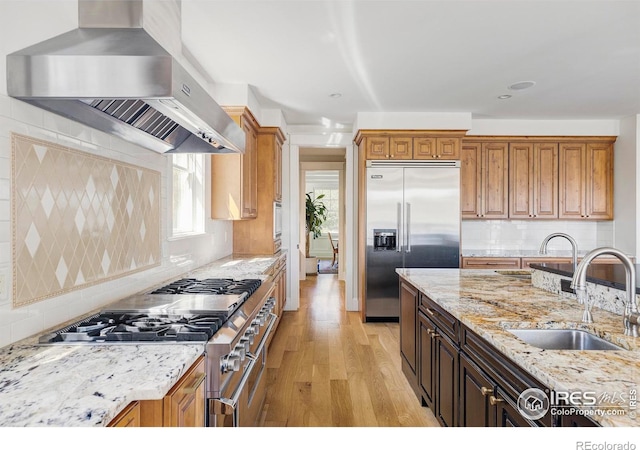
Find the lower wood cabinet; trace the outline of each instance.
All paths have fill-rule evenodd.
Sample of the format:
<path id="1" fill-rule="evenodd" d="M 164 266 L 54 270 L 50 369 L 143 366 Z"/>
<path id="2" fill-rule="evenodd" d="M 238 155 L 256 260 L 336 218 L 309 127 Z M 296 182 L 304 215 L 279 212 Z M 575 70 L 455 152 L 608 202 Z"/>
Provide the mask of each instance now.
<path id="1" fill-rule="evenodd" d="M 205 427 L 205 359 L 202 355 L 170 390 L 163 399 L 155 400 L 145 400 L 132 402 L 109 423 L 108 427 Z"/>
<path id="2" fill-rule="evenodd" d="M 451 325 L 456 323 L 454 318 L 438 307 L 427 297 L 421 294 L 420 297 L 418 342 L 419 354 L 418 377 L 423 404 L 425 404 L 431 408 L 441 425 L 446 426 L 458 426 L 458 379 L 459 375 L 458 362 L 459 347 L 456 339 L 457 327 Z"/>
<path id="3" fill-rule="evenodd" d="M 519 257 L 462 257 L 462 269 L 520 269 L 521 262 Z"/>
<path id="4" fill-rule="evenodd" d="M 415 393 L 419 396 L 417 362 L 418 357 L 417 352 L 417 341 L 418 305 L 419 300 L 418 291 L 415 287 L 410 284 L 400 280 L 399 292 L 400 300 L 400 347 L 402 371 L 408 379 Z"/>
<path id="5" fill-rule="evenodd" d="M 466 355 L 460 354 L 460 406 L 459 425 L 465 427 L 486 427 L 493 426 L 495 421 L 493 417 L 495 414 L 493 407 L 490 403 L 490 396 L 495 392 L 495 385 Z"/>
<path id="6" fill-rule="evenodd" d="M 442 426 L 485 427 L 539 427 L 566 426 L 599 426 L 585 416 L 552 416 L 550 411 L 542 418 L 530 421 L 520 413 L 517 407 L 518 396 L 528 388 L 537 388 L 549 394 L 550 390 L 543 384 L 454 317 L 408 282 L 400 279 L 401 309 L 400 332 L 402 368 L 404 373 L 422 404 L 430 408 Z"/>
<path id="7" fill-rule="evenodd" d="M 141 413 L 140 403 L 137 401 L 132 402 L 122 411 L 109 423 L 108 427 L 140 427 Z"/>

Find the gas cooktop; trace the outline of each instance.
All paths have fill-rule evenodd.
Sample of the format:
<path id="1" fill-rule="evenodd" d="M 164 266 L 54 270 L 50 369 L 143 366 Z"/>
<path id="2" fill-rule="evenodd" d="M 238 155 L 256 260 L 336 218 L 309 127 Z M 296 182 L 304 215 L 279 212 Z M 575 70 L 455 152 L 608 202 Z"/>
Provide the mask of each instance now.
<path id="1" fill-rule="evenodd" d="M 233 314 L 261 285 L 261 279 L 234 280 L 230 279 L 207 279 L 201 280 L 186 278 L 171 283 L 146 294 L 135 295 L 112 304 L 97 314 L 49 334 L 41 336 L 39 342 L 43 344 L 64 343 L 105 343 L 128 342 L 135 343 L 154 342 L 163 342 L 208 341 L 229 319 Z"/>

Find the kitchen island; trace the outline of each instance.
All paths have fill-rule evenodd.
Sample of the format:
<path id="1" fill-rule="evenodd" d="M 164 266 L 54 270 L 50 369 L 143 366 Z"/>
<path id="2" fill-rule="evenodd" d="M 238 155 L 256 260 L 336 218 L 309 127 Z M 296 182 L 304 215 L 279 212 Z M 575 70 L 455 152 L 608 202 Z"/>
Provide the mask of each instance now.
<path id="1" fill-rule="evenodd" d="M 640 385 L 640 339 L 624 335 L 622 316 L 603 310 L 593 311 L 597 322 L 587 325 L 581 323 L 583 307 L 574 300 L 533 287 L 530 280 L 502 274 L 492 270 L 425 269 L 396 269 L 401 278 L 458 321 L 461 326 L 478 336 L 529 375 L 551 390 L 577 392 L 595 392 L 599 395 L 623 395 L 627 402 Z M 545 350 L 529 345 L 509 332 L 507 328 L 568 328 L 585 330 L 602 337 L 624 348 L 619 351 L 607 351 Z M 640 421 L 636 416 L 637 411 L 630 409 L 623 415 L 589 416 L 592 420 L 603 426 L 640 426 Z"/>
<path id="2" fill-rule="evenodd" d="M 107 426 L 117 415 L 133 401 L 162 399 L 204 352 L 206 343 L 200 342 L 146 344 L 68 344 L 38 345 L 38 339 L 44 332 L 0 349 L 0 426 L 10 427 L 33 426 L 74 426 L 93 427 Z M 260 278 L 266 280 L 282 255 L 265 256 L 231 256 L 218 260 L 178 277 Z M 77 321 L 80 317 L 55 327 L 51 331 Z M 154 289 L 148 286 L 144 292 Z"/>

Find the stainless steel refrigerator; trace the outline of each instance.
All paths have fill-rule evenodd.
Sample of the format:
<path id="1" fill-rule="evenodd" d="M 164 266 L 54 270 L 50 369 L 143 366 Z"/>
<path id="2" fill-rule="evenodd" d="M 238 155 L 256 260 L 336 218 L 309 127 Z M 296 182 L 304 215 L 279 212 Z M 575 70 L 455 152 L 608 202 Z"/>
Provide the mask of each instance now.
<path id="1" fill-rule="evenodd" d="M 458 268 L 460 260 L 460 161 L 367 161 L 366 174 L 366 253 L 365 316 L 367 321 L 397 321 L 399 317 L 399 279 L 395 268 Z"/>

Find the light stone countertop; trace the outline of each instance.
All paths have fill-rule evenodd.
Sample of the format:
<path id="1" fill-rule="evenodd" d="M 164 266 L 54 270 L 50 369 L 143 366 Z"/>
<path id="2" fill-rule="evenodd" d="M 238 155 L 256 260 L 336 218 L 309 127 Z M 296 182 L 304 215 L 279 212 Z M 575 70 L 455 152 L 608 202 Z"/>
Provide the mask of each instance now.
<path id="1" fill-rule="evenodd" d="M 495 348 L 551 389 L 574 391 L 594 391 L 601 395 L 618 393 L 625 395 L 628 401 L 630 392 L 640 388 L 640 339 L 623 335 L 622 316 L 593 307 L 595 324 L 586 325 L 581 323 L 583 307 L 570 299 L 533 287 L 529 281 L 498 274 L 494 270 L 424 269 L 397 269 L 398 274 L 432 299 L 473 331 L 492 344 Z M 599 351 L 545 350 L 526 344 L 510 333 L 504 328 L 572 328 L 586 330 L 612 341 L 626 349 L 622 351 Z M 622 416 L 589 416 L 604 426 L 640 426 L 640 418 L 626 414 Z M 640 415 L 640 405 L 635 413 Z"/>
<path id="2" fill-rule="evenodd" d="M 75 344 L 37 345 L 37 338 L 46 331 L 0 349 L 0 426 L 7 427 L 38 426 L 71 427 L 104 427 L 124 408 L 132 401 L 141 400 L 162 399 L 192 364 L 204 353 L 205 343 L 155 344 L 99 344 L 95 345 Z M 193 276 L 224 278 L 267 278 L 264 274 L 277 262 L 279 255 L 266 257 L 253 257 L 230 256 L 213 262 L 180 277 Z M 67 323 L 72 323 L 83 318 L 79 317 Z M 61 328 L 62 324 L 51 331 Z"/>

